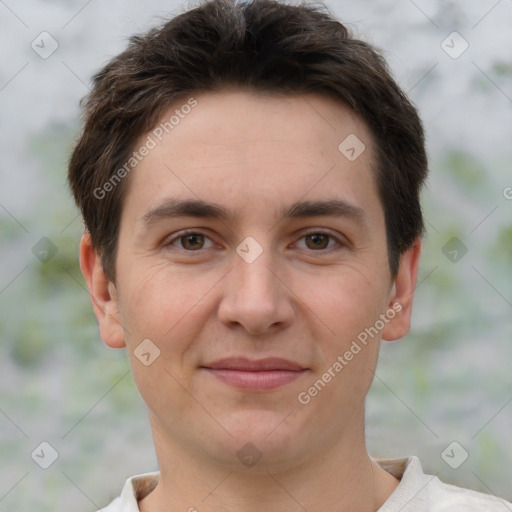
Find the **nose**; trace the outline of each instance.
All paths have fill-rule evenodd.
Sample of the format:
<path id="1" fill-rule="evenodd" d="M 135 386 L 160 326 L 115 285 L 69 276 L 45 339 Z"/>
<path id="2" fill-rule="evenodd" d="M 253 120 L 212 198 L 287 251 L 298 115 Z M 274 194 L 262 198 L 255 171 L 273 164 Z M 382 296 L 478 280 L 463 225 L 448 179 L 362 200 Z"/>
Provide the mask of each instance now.
<path id="1" fill-rule="evenodd" d="M 237 254 L 234 254 L 232 270 L 228 273 L 224 282 L 223 296 L 218 310 L 219 319 L 229 327 L 241 327 L 251 334 L 268 334 L 278 329 L 283 329 L 290 324 L 294 314 L 293 295 L 282 265 L 278 266 L 276 257 L 272 256 L 270 249 L 265 249 L 254 261 L 246 260 Z"/>

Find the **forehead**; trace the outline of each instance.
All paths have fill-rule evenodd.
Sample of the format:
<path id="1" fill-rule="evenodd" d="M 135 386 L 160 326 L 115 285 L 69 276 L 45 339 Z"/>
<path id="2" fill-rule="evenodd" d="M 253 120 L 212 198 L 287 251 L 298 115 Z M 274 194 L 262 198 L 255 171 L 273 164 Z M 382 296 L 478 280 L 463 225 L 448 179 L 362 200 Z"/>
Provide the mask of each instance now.
<path id="1" fill-rule="evenodd" d="M 327 96 L 315 93 L 287 97 L 244 91 L 223 91 L 194 94 L 177 103 L 163 115 L 155 127 L 140 138 L 136 146 L 140 147 L 150 140 L 152 148 L 140 162 L 130 177 L 129 204 L 139 209 L 154 206 L 167 196 L 175 198 L 209 200 L 219 204 L 229 203 L 240 215 L 253 215 L 256 210 L 283 210 L 283 204 L 290 204 L 300 199 L 315 200 L 338 191 L 339 198 L 365 209 L 375 205 L 376 191 L 373 174 L 373 142 L 370 132 L 360 118 L 343 104 Z"/>

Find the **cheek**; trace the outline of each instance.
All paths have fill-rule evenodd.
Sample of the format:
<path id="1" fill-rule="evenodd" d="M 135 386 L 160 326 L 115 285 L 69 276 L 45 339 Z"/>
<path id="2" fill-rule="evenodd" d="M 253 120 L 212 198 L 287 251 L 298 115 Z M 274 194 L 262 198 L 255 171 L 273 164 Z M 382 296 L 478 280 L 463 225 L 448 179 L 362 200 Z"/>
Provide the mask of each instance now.
<path id="1" fill-rule="evenodd" d="M 353 266 L 341 268 L 328 279 L 322 280 L 324 286 L 309 290 L 304 296 L 308 297 L 308 305 L 329 329 L 328 331 L 320 322 L 318 330 L 312 335 L 318 340 L 316 344 L 319 365 L 315 368 L 314 384 L 318 379 L 329 380 L 329 389 L 321 393 L 327 404 L 330 400 L 340 405 L 355 407 L 366 394 L 371 384 L 379 353 L 381 331 L 376 333 L 374 327 L 386 304 L 385 286 L 380 285 L 376 275 L 368 270 L 368 266 L 359 268 Z"/>
<path id="2" fill-rule="evenodd" d="M 347 338 L 356 336 L 362 330 L 374 324 L 382 312 L 382 308 L 386 303 L 385 291 L 376 275 L 366 267 L 346 266 L 337 269 L 331 274 L 322 279 L 317 281 L 318 286 L 302 286 L 301 296 L 307 297 L 306 303 L 311 309 L 326 325 L 335 339 L 347 341 Z"/>
<path id="3" fill-rule="evenodd" d="M 154 329 L 159 326 L 169 329 L 172 324 L 173 317 L 178 316 L 181 310 L 185 308 L 190 296 L 189 287 L 185 286 L 179 275 L 172 276 L 167 264 L 162 264 L 146 266 L 141 262 L 135 262 L 124 275 L 124 286 L 122 291 L 123 297 L 127 297 L 125 312 L 130 322 L 138 321 L 142 325 L 147 325 Z M 162 318 L 168 318 L 164 326 L 161 322 Z"/>
<path id="4" fill-rule="evenodd" d="M 124 281 L 122 315 L 128 330 L 127 340 L 134 380 L 141 395 L 152 412 L 158 415 L 160 410 L 171 410 L 184 414 L 192 406 L 189 395 L 183 392 L 183 387 L 189 388 L 197 355 L 193 352 L 194 344 L 205 321 L 206 302 L 199 301 L 201 291 L 189 286 L 190 280 L 170 272 L 168 265 L 144 269 L 144 274 L 138 273 L 134 264 L 133 270 Z"/>
<path id="5" fill-rule="evenodd" d="M 189 273 L 184 275 L 169 267 L 168 262 L 147 268 L 138 273 L 136 264 L 124 283 L 123 296 L 128 298 L 123 302 L 122 316 L 126 326 L 128 327 L 127 344 L 133 351 L 142 340 L 150 339 L 158 346 L 161 352 L 160 358 L 165 364 L 175 368 L 182 363 L 192 344 L 207 320 L 208 308 L 208 292 L 214 284 L 207 279 L 191 279 Z"/>

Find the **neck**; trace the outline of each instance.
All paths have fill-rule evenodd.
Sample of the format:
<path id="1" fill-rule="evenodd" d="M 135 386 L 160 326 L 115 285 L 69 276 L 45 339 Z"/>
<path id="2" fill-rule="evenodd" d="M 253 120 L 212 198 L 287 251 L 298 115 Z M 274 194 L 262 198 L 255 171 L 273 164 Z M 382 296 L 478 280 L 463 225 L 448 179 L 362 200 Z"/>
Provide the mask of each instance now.
<path id="1" fill-rule="evenodd" d="M 361 512 L 373 512 L 379 509 L 395 489 L 399 482 L 371 459 L 367 453 L 364 436 L 364 419 L 363 426 L 343 438 L 336 446 L 332 446 L 327 450 L 304 456 L 299 462 L 295 461 L 288 467 L 277 467 L 259 463 L 251 469 L 244 471 L 212 462 L 212 458 L 192 453 L 179 443 L 173 443 L 154 428 L 155 444 L 160 467 L 160 480 L 155 490 L 139 502 L 141 512 L 168 512 L 172 506 L 172 510 L 210 512 L 233 512 L 241 510 L 249 512 L 259 512 L 263 504 L 267 512 L 286 512 L 299 509 L 315 512 L 330 510 L 341 512 L 357 510 Z"/>

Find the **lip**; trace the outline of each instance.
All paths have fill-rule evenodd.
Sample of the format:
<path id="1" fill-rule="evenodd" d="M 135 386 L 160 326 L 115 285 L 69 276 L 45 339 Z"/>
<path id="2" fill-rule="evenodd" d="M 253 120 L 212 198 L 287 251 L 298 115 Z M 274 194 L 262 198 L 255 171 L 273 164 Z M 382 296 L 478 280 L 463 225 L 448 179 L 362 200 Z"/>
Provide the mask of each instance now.
<path id="1" fill-rule="evenodd" d="M 295 371 L 306 370 L 300 364 L 281 358 L 272 357 L 256 360 L 240 357 L 233 357 L 231 358 L 226 358 L 210 363 L 203 365 L 203 367 L 211 369 L 220 369 L 246 371 L 258 372 L 259 371 L 267 371 L 280 370 Z"/>
<path id="2" fill-rule="evenodd" d="M 245 358 L 226 358 L 202 366 L 201 368 L 207 371 L 212 375 L 223 382 L 231 386 L 248 391 L 262 391 L 274 389 L 285 385 L 295 380 L 305 373 L 308 370 L 295 362 L 280 358 L 268 358 L 257 360 L 252 360 Z"/>

